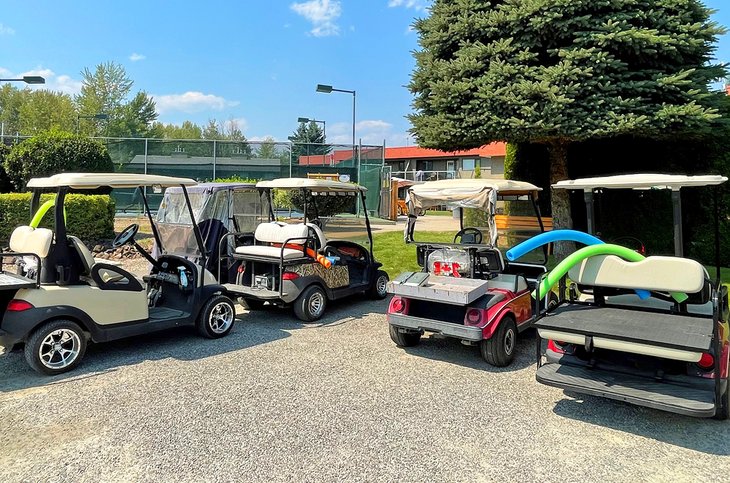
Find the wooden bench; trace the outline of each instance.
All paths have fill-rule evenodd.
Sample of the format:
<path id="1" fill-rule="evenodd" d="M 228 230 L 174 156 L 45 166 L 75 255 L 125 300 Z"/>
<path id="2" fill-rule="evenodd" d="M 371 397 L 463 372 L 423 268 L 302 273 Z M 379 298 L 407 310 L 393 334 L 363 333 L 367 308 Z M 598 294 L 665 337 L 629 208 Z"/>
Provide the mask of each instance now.
<path id="1" fill-rule="evenodd" d="M 529 216 L 505 215 L 495 215 L 495 220 L 498 231 L 528 231 L 541 232 L 537 217 Z M 553 228 L 552 218 L 548 217 L 543 217 L 541 218 L 545 231 L 551 231 Z"/>

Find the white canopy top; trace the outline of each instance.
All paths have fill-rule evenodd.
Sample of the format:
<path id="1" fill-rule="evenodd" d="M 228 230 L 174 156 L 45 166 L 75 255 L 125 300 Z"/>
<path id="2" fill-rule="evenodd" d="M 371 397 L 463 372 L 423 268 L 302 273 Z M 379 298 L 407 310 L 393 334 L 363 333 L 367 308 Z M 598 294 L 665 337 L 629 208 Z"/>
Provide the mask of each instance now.
<path id="1" fill-rule="evenodd" d="M 306 189 L 312 191 L 346 191 L 350 192 L 355 191 L 367 191 L 367 188 L 353 183 L 348 183 L 336 181 L 306 178 L 281 178 L 267 181 L 261 181 L 256 184 L 257 188 L 299 189 Z"/>
<path id="2" fill-rule="evenodd" d="M 27 188 L 51 188 L 68 187 L 74 189 L 96 189 L 101 187 L 120 188 L 134 188 L 142 186 L 153 186 L 158 185 L 163 187 L 178 186 L 182 185 L 189 186 L 197 184 L 194 179 L 130 173 L 61 173 L 50 177 L 42 178 L 33 178 L 27 183 Z"/>
<path id="3" fill-rule="evenodd" d="M 614 189 L 665 189 L 678 190 L 684 187 L 695 187 L 719 185 L 727 181 L 728 177 L 717 175 L 692 176 L 665 174 L 630 174 L 628 175 L 621 175 L 578 179 L 574 180 L 563 180 L 551 186 L 557 189 L 578 189 L 589 191 L 597 188 Z"/>

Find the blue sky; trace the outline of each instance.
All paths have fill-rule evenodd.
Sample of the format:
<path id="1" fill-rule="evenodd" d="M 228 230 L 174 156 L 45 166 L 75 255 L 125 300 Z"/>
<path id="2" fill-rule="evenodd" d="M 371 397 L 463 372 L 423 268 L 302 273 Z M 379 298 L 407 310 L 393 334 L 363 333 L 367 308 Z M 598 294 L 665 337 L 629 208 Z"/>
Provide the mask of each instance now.
<path id="1" fill-rule="evenodd" d="M 396 145 L 413 144 L 407 134 L 411 97 L 406 88 L 414 62 L 411 53 L 417 46 L 417 37 L 409 28 L 415 17 L 426 15 L 427 0 L 255 0 L 194 2 L 190 1 L 35 0 L 32 4 L 18 0 L 3 0 L 0 12 L 0 77 L 38 72 L 48 78 L 48 87 L 73 94 L 79 91 L 81 69 L 111 60 L 123 64 L 138 88 L 155 96 L 161 121 L 179 123 L 187 119 L 201 124 L 212 118 L 222 121 L 235 118 L 250 140 L 270 136 L 283 141 L 296 127 L 296 119 L 301 116 L 327 120 L 328 141 L 349 142 L 351 138 L 351 96 L 341 93 L 319 94 L 314 91 L 317 82 L 357 91 L 357 133 L 364 143 Z M 715 21 L 730 26 L 730 0 L 706 0 L 707 5 L 717 10 Z M 730 61 L 730 34 L 721 37 L 717 55 L 720 60 Z"/>

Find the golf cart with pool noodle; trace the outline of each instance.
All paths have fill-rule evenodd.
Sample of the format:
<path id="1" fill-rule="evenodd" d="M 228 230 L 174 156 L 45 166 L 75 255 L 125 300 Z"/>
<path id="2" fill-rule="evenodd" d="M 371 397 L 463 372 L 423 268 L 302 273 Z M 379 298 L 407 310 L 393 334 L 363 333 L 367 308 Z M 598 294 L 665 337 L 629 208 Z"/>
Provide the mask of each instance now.
<path id="1" fill-rule="evenodd" d="M 544 296 L 559 279 L 564 286 L 566 273 L 571 283 L 566 298 L 564 289 L 559 290 L 561 301 L 541 315 L 535 325 L 539 334 L 537 349 L 537 382 L 574 392 L 593 395 L 690 416 L 726 419 L 730 416 L 728 373 L 730 347 L 727 336 L 730 331 L 727 287 L 720 283 L 719 254 L 719 215 L 717 207 L 717 187 L 728 180 L 722 176 L 693 176 L 650 174 L 638 174 L 560 181 L 553 188 L 583 191 L 587 207 L 589 232 L 595 229 L 593 202 L 594 193 L 602 189 L 670 190 L 674 209 L 675 257 L 653 256 L 648 257 L 615 245 L 599 244 L 583 248 L 568 257 L 540 282 L 536 297 Z M 714 282 L 700 263 L 683 257 L 683 241 L 680 191 L 686 187 L 712 186 L 715 190 L 715 238 L 717 274 Z"/>
<path id="2" fill-rule="evenodd" d="M 187 196 L 186 187 L 197 183 L 191 179 L 139 174 L 104 173 L 65 173 L 45 178 L 31 179 L 27 186 L 32 190 L 31 213 L 35 213 L 42 191 L 52 190 L 56 192 L 54 212 L 54 230 L 21 226 L 13 231 L 10 241 L 11 252 L 2 254 L 1 262 L 11 259 L 20 263 L 16 273 L 0 270 L 0 344 L 9 350 L 24 343 L 25 357 L 30 366 L 39 372 L 51 375 L 69 371 L 80 363 L 88 342 L 104 342 L 184 325 L 195 325 L 201 335 L 210 338 L 222 337 L 230 332 L 235 320 L 235 307 L 224 289 L 205 268 L 205 256 L 196 264 L 182 257 L 165 253 L 144 192 L 140 190 L 156 242 L 162 253 L 154 258 L 133 240 L 140 226 L 132 224 L 115 237 L 113 247 L 131 244 L 152 264 L 151 272 L 141 280 L 121 267 L 96 261 L 89 250 L 78 238 L 67 233 L 64 212 L 64 199 L 69 192 L 95 190 L 101 188 L 159 188 L 179 186 L 183 191 L 194 227 L 193 236 L 201 252 L 205 253 L 200 232 Z M 24 260 L 33 260 L 32 268 L 26 268 Z"/>

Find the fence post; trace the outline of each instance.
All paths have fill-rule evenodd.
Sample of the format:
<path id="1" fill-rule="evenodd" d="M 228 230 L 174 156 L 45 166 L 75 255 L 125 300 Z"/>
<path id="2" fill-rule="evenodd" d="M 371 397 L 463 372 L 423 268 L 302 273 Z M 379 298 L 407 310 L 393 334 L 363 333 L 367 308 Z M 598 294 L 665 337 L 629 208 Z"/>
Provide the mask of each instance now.
<path id="1" fill-rule="evenodd" d="M 290 142 L 289 145 L 289 178 L 293 177 L 292 176 L 292 172 L 293 154 L 293 142 Z"/>
<path id="2" fill-rule="evenodd" d="M 144 151 L 144 174 L 147 174 L 148 170 L 148 138 L 145 138 Z"/>
<path id="3" fill-rule="evenodd" d="M 216 162 L 217 150 L 216 141 L 214 138 L 213 143 L 213 159 L 212 172 L 213 176 L 212 177 L 212 181 L 215 181 L 216 177 Z"/>

